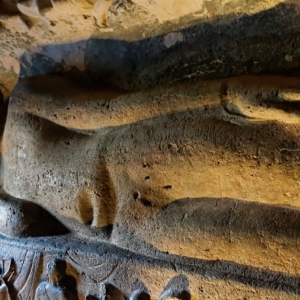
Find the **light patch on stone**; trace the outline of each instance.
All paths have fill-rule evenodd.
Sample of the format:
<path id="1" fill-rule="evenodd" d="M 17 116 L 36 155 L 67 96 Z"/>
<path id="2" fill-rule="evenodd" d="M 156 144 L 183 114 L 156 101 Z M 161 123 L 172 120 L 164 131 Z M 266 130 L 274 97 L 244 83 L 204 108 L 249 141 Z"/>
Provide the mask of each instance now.
<path id="1" fill-rule="evenodd" d="M 26 158 L 26 153 L 22 150 L 18 150 L 18 157 L 21 158 Z"/>
<path id="2" fill-rule="evenodd" d="M 223 61 L 219 59 L 217 59 L 213 61 L 209 64 L 215 64 L 216 63 L 223 64 Z"/>
<path id="3" fill-rule="evenodd" d="M 183 16 L 198 12 L 203 10 L 204 0 L 162 0 L 158 1 L 142 0 L 133 0 L 135 4 L 144 8 L 157 18 L 158 22 L 162 23 L 168 20 L 174 20 L 178 19 Z"/>
<path id="4" fill-rule="evenodd" d="M 35 52 L 40 53 L 40 54 L 50 58 L 57 63 L 61 63 L 63 58 L 61 51 L 56 45 L 47 45 L 39 49 L 37 50 L 39 51 L 34 51 L 34 48 L 32 52 L 34 53 Z"/>
<path id="5" fill-rule="evenodd" d="M 167 34 L 164 38 L 164 43 L 167 48 L 169 48 L 173 46 L 178 42 L 183 42 L 184 38 L 183 34 L 180 32 L 174 32 Z"/>
<path id="6" fill-rule="evenodd" d="M 114 29 L 109 27 L 107 28 L 99 28 L 98 30 L 101 32 L 113 32 L 114 30 Z M 129 26 L 123 25 L 126 30 L 128 27 Z"/>
<path id="7" fill-rule="evenodd" d="M 0 228 L 4 228 L 4 227 L 8 226 L 8 220 L 7 216 L 9 215 L 9 211 L 8 211 L 7 207 L 0 206 Z"/>
<path id="8" fill-rule="evenodd" d="M 43 47 L 36 49 L 32 48 L 31 51 L 34 53 L 39 53 L 45 56 L 50 58 L 57 63 L 60 64 L 64 61 L 66 65 L 66 69 L 70 69 L 70 67 L 77 67 L 80 71 L 84 71 L 85 68 L 84 61 L 85 46 L 86 42 L 82 41 L 63 45 L 59 47 L 56 45 L 47 45 Z"/>
<path id="9" fill-rule="evenodd" d="M 281 98 L 286 101 L 300 101 L 300 93 L 298 92 L 292 92 L 288 91 L 290 92 L 280 92 L 279 94 L 279 98 Z"/>
<path id="10" fill-rule="evenodd" d="M 20 72 L 20 65 L 18 61 L 14 58 L 10 56 L 5 56 L 0 58 L 0 61 L 5 69 L 9 72 L 12 71 L 16 74 L 18 75 Z"/>
<path id="11" fill-rule="evenodd" d="M 289 62 L 292 62 L 293 60 L 293 56 L 287 54 L 285 57 L 285 60 Z"/>
<path id="12" fill-rule="evenodd" d="M 76 43 L 72 44 L 66 45 L 62 48 L 62 55 L 63 59 L 68 66 L 73 66 L 78 68 L 78 70 L 83 71 L 85 70 L 85 66 L 84 62 L 86 42 L 84 41 Z"/>

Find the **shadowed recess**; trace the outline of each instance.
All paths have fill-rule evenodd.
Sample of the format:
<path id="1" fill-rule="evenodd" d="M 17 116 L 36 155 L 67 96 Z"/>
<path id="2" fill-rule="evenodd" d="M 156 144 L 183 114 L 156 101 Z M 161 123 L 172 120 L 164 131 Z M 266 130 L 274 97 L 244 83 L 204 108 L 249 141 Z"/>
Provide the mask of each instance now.
<path id="1" fill-rule="evenodd" d="M 20 199 L 15 198 L 2 191 L 0 194 L 0 231 L 2 235 L 9 236 L 25 237 L 29 236 L 33 237 L 42 236 L 47 236 L 62 235 L 67 233 L 70 231 L 45 209 L 35 203 Z"/>
<path id="2" fill-rule="evenodd" d="M 202 198 L 196 199 L 190 198 L 177 200 L 169 204 L 158 212 L 155 216 L 156 220 L 164 220 L 165 226 L 172 227 L 180 222 L 182 226 L 190 228 L 197 228 L 205 231 L 208 227 L 214 234 L 218 235 L 227 230 L 229 225 L 232 232 L 248 233 L 252 234 L 267 233 L 273 236 L 283 236 L 293 238 L 300 238 L 300 233 L 298 229 L 300 225 L 300 212 L 297 208 L 246 201 L 237 199 L 223 198 Z M 188 217 L 181 223 L 184 213 L 188 213 Z M 166 215 L 172 215 L 172 219 L 166 218 Z"/>
<path id="3" fill-rule="evenodd" d="M 118 89 L 136 90 L 183 81 L 199 79 L 216 78 L 235 76 L 243 74 L 279 73 L 284 74 L 297 74 L 300 64 L 300 58 L 296 50 L 291 53 L 293 58 L 292 62 L 285 59 L 286 54 L 291 52 L 291 44 L 294 49 L 298 49 L 299 42 L 297 35 L 300 16 L 296 5 L 288 3 L 282 3 L 272 8 L 249 16 L 235 14 L 215 17 L 207 21 L 201 20 L 199 24 L 195 24 L 183 29 L 177 28 L 184 38 L 184 42 L 178 43 L 171 47 L 166 47 L 164 38 L 167 33 L 135 41 L 118 40 L 109 36 L 104 39 L 91 38 L 87 41 L 84 57 L 85 72 L 72 71 L 76 78 L 93 78 L 98 86 L 111 86 Z M 65 72 L 63 62 L 58 62 L 46 55 L 48 47 L 54 47 L 55 51 L 62 52 L 69 45 L 76 47 L 86 41 L 81 41 L 69 44 L 47 45 L 38 53 L 25 52 L 20 61 L 21 67 L 20 78 L 42 74 L 59 73 Z M 175 28 L 170 28 L 168 32 L 173 32 Z M 269 51 L 271 45 L 273 51 Z M 263 27 L 263 34 L 260 33 Z"/>
<path id="4" fill-rule="evenodd" d="M 198 274 L 208 278 L 230 280 L 238 282 L 258 288 L 264 288 L 272 290 L 284 291 L 284 292 L 298 295 L 300 292 L 300 277 L 285 273 L 272 271 L 241 264 L 235 262 L 223 260 L 210 260 L 196 259 L 162 252 L 155 247 L 147 243 L 137 236 L 123 228 L 119 227 L 116 228 L 117 234 L 122 235 L 123 239 L 131 240 L 146 256 L 146 260 L 142 258 L 145 256 L 132 252 L 132 256 L 128 253 L 129 257 L 126 258 L 126 250 L 122 255 L 120 252 L 122 259 L 130 259 L 135 256 L 142 265 L 152 265 L 158 267 L 162 267 L 167 269 L 176 270 L 176 272 L 186 272 L 190 274 Z"/>
<path id="5" fill-rule="evenodd" d="M 175 298 L 181 300 L 191 300 L 191 295 L 189 289 L 189 282 L 188 278 L 184 275 L 179 275 L 175 277 L 171 279 L 171 280 L 167 285 L 162 293 L 158 298 L 158 300 L 163 300 L 169 298 Z"/>

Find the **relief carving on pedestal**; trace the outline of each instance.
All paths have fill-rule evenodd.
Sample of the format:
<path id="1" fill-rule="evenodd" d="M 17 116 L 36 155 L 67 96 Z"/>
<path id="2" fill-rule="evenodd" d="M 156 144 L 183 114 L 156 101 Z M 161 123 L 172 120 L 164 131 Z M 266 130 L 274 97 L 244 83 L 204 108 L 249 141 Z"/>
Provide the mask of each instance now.
<path id="1" fill-rule="evenodd" d="M 62 299 L 71 299 L 78 300 L 76 288 L 76 280 L 73 278 L 65 274 L 66 264 L 64 261 L 56 260 L 54 259 L 49 262 L 47 266 L 47 281 L 41 282 L 38 287 L 35 293 L 35 300 Z"/>
<path id="2" fill-rule="evenodd" d="M 34 292 L 36 288 L 39 274 L 40 262 L 40 254 L 34 251 L 26 251 L 17 257 L 18 262 L 17 266 L 15 262 L 12 258 L 6 259 L 0 259 L 1 263 L 1 273 L 0 299 L 2 300 L 17 299 L 21 300 L 30 299 L 34 299 Z M 5 248 L 5 244 L 2 244 L 2 250 L 6 249 Z M 14 256 L 13 252 L 9 255 Z"/>
<path id="3" fill-rule="evenodd" d="M 7 283 L 9 283 L 11 277 L 13 272 L 12 267 L 12 260 L 10 259 L 0 259 L 0 265 L 1 263 L 0 270 L 0 299 L 6 300 L 10 300 L 9 289 L 8 291 Z"/>

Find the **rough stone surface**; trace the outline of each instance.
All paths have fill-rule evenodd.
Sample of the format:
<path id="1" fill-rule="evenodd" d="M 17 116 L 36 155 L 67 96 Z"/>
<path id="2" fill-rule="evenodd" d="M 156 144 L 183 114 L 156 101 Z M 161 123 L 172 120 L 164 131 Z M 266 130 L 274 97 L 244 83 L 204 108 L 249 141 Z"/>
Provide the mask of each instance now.
<path id="1" fill-rule="evenodd" d="M 0 0 L 0 129 L 1 143 L 0 244 L 0 299 L 108 299 L 112 300 L 223 299 L 298 299 L 300 275 L 299 250 L 300 195 L 299 156 L 300 117 L 299 40 L 300 25 L 298 1 L 198 1 L 192 0 L 156 1 L 144 0 L 100 1 L 84 0 L 62 1 L 16 1 Z"/>
<path id="2" fill-rule="evenodd" d="M 172 265 L 177 275 L 182 275 L 180 268 L 187 268 L 187 281 L 191 283 L 196 273 L 191 265 L 209 270 L 218 277 L 227 276 L 231 280 L 250 285 L 260 278 L 263 282 L 258 285 L 266 290 L 258 292 L 258 299 L 271 293 L 273 281 L 279 284 L 277 276 L 284 276 L 284 282 L 280 288 L 287 298 L 297 284 L 299 241 L 298 229 L 299 163 L 299 107 L 298 103 L 300 79 L 275 76 L 253 76 L 182 84 L 153 90 L 132 93 L 86 87 L 75 80 L 59 75 L 49 75 L 20 80 L 11 96 L 2 145 L 3 165 L 3 189 L 15 198 L 27 199 L 39 209 L 44 208 L 52 215 L 66 237 L 56 238 L 35 238 L 36 243 L 44 243 L 62 253 L 57 244 L 70 239 L 69 251 L 77 251 L 73 243 L 84 241 L 83 255 L 93 255 L 108 243 L 141 256 L 140 260 L 155 271 L 161 260 Z M 27 230 L 15 228 L 7 213 L 3 221 L 10 225 L 11 230 L 2 229 L 4 234 L 12 238 L 33 235 Z M 6 204 L 1 207 L 11 209 L 22 200 L 13 200 L 13 205 L 3 197 Z M 41 230 L 45 218 L 36 218 L 34 225 Z M 199 286 L 187 289 L 197 299 Z M 117 285 L 119 290 L 128 298 L 130 287 L 124 289 Z M 13 215 L 22 225 L 23 215 Z M 88 281 L 77 290 L 82 294 Z M 26 238 L 27 248 L 35 240 Z M 175 286 L 168 292 L 172 296 L 177 291 Z M 38 231 L 39 236 L 49 235 L 46 231 Z"/>
<path id="3" fill-rule="evenodd" d="M 40 6 L 40 13 L 44 21 L 36 24 L 28 23 L 28 15 L 16 8 L 0 10 L 0 18 L 2 26 L 0 30 L 0 85 L 2 93 L 7 97 L 17 81 L 19 75 L 23 77 L 53 72 L 76 71 L 87 71 L 98 83 L 107 84 L 128 89 L 141 89 L 159 84 L 204 78 L 217 78 L 252 73 L 264 73 L 269 72 L 294 74 L 298 72 L 299 64 L 299 12 L 298 1 L 207 1 L 175 1 L 125 0 L 114 2 L 108 11 L 109 28 L 96 27 L 93 17 L 93 5 L 84 9 L 78 1 L 53 1 Z"/>

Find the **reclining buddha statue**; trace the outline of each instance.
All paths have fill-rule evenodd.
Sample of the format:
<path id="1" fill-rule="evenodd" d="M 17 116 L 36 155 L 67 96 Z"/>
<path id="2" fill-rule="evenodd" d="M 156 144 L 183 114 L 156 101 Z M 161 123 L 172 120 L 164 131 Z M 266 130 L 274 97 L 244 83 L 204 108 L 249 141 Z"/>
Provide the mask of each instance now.
<path id="1" fill-rule="evenodd" d="M 282 90 L 268 82 L 270 78 L 259 78 L 264 88 L 255 87 L 257 77 L 222 80 L 170 87 L 144 92 L 128 92 L 100 89 L 91 90 L 79 85 L 66 77 L 51 75 L 20 80 L 11 96 L 2 144 L 2 167 L 3 189 L 10 195 L 21 200 L 3 200 L 2 232 L 6 235 L 27 236 L 33 225 L 38 235 L 44 235 L 43 230 L 66 228 L 72 232 L 93 238 L 102 239 L 134 251 L 140 251 L 142 241 L 169 253 L 194 257 L 218 257 L 222 243 L 217 236 L 215 241 L 210 237 L 211 250 L 207 253 L 208 244 L 204 242 L 207 229 L 214 230 L 214 223 L 222 222 L 215 228 L 230 240 L 241 239 L 257 231 L 264 230 L 266 218 L 278 213 L 278 206 L 290 205 L 293 196 L 286 196 L 286 187 L 282 185 L 283 180 L 289 182 L 289 195 L 294 195 L 298 189 L 297 173 L 298 147 L 298 116 L 288 110 L 292 104 L 298 112 L 297 94 L 298 78 L 288 85 L 295 87 L 291 90 L 284 87 L 290 79 L 273 78 L 282 82 Z M 45 229 L 38 223 L 43 221 L 40 210 L 47 211 L 56 225 Z M 232 260 L 232 253 L 223 253 L 224 258 Z M 20 215 L 13 211 L 21 205 Z M 255 219 L 262 216 L 264 224 Z M 248 225 L 255 220 L 255 228 Z M 241 235 L 240 226 L 246 230 Z"/>
<path id="2" fill-rule="evenodd" d="M 97 28 L 86 39 L 77 41 L 37 45 L 24 51 L 19 57 L 20 69 L 17 82 L 10 96 L 3 114 L 4 129 L 1 142 L 0 245 L 0 275 L 2 299 L 43 299 L 59 297 L 63 299 L 163 300 L 172 299 L 194 300 L 209 297 L 213 299 L 291 299 L 299 294 L 299 271 L 300 179 L 299 175 L 300 125 L 300 80 L 297 75 L 300 62 L 297 53 L 289 50 L 290 45 L 298 45 L 294 34 L 298 11 L 295 3 L 279 4 L 274 8 L 246 15 L 230 14 L 222 19 L 218 16 L 197 20 L 205 9 L 188 16 L 192 19 L 179 29 L 171 30 L 167 22 L 159 27 L 160 32 L 147 37 L 144 28 L 131 28 L 132 37 L 124 28 L 104 31 Z M 7 20 L 20 28 L 26 24 L 26 35 L 45 34 L 39 22 L 50 23 L 51 27 L 61 26 L 60 21 L 47 19 L 47 7 L 65 1 L 14 1 L 14 5 L 21 15 Z M 75 6 L 95 7 L 96 21 L 107 26 L 107 11 L 112 1 L 74 1 Z M 257 30 L 263 19 L 269 20 L 265 29 L 272 42 L 267 42 Z M 207 11 L 217 10 L 219 1 L 204 1 Z M 291 16 L 281 22 L 283 6 Z M 34 27 L 20 21 L 23 17 L 32 22 L 38 21 Z M 10 73 L 14 70 L 9 63 L 0 57 Z M 0 7 L 9 10 L 9 2 L 2 0 Z M 223 6 L 231 9 L 232 1 L 223 1 Z M 83 14 L 80 22 L 90 21 L 90 16 Z M 105 10 L 100 12 L 99 3 L 105 3 Z M 14 26 L 8 27 L 4 29 L 13 34 Z M 273 52 L 267 50 L 271 43 Z"/>

